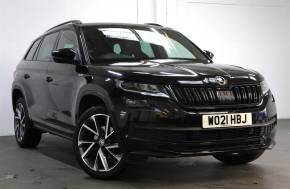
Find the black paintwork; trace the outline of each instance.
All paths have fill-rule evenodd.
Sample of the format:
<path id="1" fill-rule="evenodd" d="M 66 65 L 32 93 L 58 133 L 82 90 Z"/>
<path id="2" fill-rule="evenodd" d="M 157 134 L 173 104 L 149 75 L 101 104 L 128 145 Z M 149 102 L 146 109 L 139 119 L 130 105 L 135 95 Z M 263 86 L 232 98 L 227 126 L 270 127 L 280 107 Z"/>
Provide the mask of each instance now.
<path id="1" fill-rule="evenodd" d="M 274 99 L 270 91 L 264 96 L 260 104 L 256 106 L 240 106 L 236 105 L 222 110 L 216 107 L 209 109 L 184 109 L 173 99 L 145 96 L 124 91 L 116 86 L 116 80 L 129 81 L 166 85 L 180 85 L 180 81 L 202 81 L 208 77 L 222 76 L 230 81 L 226 87 L 241 84 L 258 84 L 264 79 L 259 73 L 236 66 L 215 64 L 209 59 L 208 62 L 197 62 L 186 60 L 148 60 L 132 62 L 118 62 L 95 65 L 91 64 L 87 54 L 83 35 L 80 27 L 92 26 L 121 27 L 148 27 L 163 28 L 159 26 L 118 24 L 82 24 L 77 22 L 69 23 L 49 29 L 42 37 L 52 32 L 68 29 L 75 31 L 78 38 L 80 60 L 74 63 L 65 63 L 30 61 L 22 60 L 16 68 L 12 90 L 14 103 L 16 94 L 21 94 L 26 100 L 30 117 L 33 121 L 35 126 L 45 131 L 71 139 L 78 121 L 82 99 L 88 97 L 95 97 L 95 102 L 104 104 L 112 116 L 113 123 L 119 132 L 128 151 L 134 153 L 159 156 L 180 156 L 209 154 L 219 152 L 267 148 L 273 144 L 277 121 L 276 110 Z M 201 115 L 215 112 L 224 112 L 228 113 L 253 112 L 253 125 L 250 132 L 254 132 L 254 128 L 266 129 L 271 126 L 271 132 L 258 138 L 252 138 L 248 136 L 232 138 L 227 140 L 221 136 L 212 140 L 209 136 L 223 132 L 243 132 L 242 129 L 231 128 L 206 130 L 201 128 Z M 128 99 L 143 103 L 143 106 L 131 107 L 126 103 Z"/>

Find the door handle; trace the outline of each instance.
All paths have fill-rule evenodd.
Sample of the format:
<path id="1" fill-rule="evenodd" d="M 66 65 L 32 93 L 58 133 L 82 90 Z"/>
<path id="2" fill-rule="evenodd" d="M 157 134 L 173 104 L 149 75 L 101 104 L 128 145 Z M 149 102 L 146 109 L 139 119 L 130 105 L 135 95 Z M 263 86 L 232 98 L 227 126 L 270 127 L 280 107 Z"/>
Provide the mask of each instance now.
<path id="1" fill-rule="evenodd" d="M 47 82 L 52 82 L 53 80 L 53 78 L 49 76 L 47 76 L 46 79 Z"/>
<path id="2" fill-rule="evenodd" d="M 28 74 L 24 74 L 24 78 L 26 79 L 30 78 L 30 75 Z"/>

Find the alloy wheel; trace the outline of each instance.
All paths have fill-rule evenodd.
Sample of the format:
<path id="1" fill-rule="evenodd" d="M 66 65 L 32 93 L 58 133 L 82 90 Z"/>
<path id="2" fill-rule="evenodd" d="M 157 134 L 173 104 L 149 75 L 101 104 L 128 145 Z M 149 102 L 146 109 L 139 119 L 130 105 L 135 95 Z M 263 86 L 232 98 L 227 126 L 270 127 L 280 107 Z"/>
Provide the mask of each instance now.
<path id="1" fill-rule="evenodd" d="M 22 140 L 24 136 L 25 128 L 26 124 L 25 120 L 26 116 L 25 115 L 25 111 L 23 106 L 22 103 L 19 103 L 16 105 L 14 118 L 15 120 L 15 134 L 16 138 L 18 141 L 22 141 Z"/>
<path id="2" fill-rule="evenodd" d="M 101 172 L 107 172 L 111 170 L 119 164 L 122 158 L 122 154 L 118 142 L 117 143 L 115 132 L 112 126 L 111 120 L 109 115 L 103 114 L 95 114 L 90 117 L 82 124 L 78 134 L 78 147 L 82 161 L 88 166 L 91 170 Z"/>

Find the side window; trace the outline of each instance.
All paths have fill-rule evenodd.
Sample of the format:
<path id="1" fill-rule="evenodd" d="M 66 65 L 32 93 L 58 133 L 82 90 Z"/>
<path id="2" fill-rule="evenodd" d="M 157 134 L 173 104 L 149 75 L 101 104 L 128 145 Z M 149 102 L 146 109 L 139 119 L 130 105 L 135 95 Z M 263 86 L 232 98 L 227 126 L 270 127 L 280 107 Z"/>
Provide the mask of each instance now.
<path id="1" fill-rule="evenodd" d="M 25 60 L 30 61 L 32 61 L 35 53 L 41 40 L 40 39 L 36 41 L 35 41 L 31 47 L 29 51 L 26 55 Z"/>
<path id="2" fill-rule="evenodd" d="M 78 48 L 77 37 L 74 31 L 70 30 L 64 30 L 61 34 L 61 36 L 58 43 L 57 49 L 70 48 L 74 50 L 76 52 L 78 52 Z"/>
<path id="3" fill-rule="evenodd" d="M 51 53 L 53 49 L 54 45 L 58 35 L 58 33 L 54 33 L 52 34 L 48 34 L 50 35 L 45 36 L 38 53 L 37 60 L 42 61 L 51 61 L 52 59 Z"/>
<path id="4" fill-rule="evenodd" d="M 75 58 L 75 60 L 79 60 L 78 51 L 79 53 L 77 38 L 77 36 L 75 32 L 71 30 L 65 30 L 61 32 L 61 36 L 58 43 L 57 48 L 57 49 L 70 48 L 74 50 L 77 54 Z"/>

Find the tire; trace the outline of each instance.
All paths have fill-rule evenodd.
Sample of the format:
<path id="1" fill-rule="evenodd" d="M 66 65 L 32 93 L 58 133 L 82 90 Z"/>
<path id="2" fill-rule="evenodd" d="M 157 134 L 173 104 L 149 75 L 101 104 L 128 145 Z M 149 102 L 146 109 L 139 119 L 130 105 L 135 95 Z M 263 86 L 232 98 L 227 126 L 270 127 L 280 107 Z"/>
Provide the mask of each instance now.
<path id="1" fill-rule="evenodd" d="M 31 120 L 29 116 L 25 101 L 23 98 L 19 98 L 16 103 L 15 105 L 14 118 L 14 126 L 15 138 L 18 145 L 22 148 L 34 148 L 39 144 L 41 139 L 42 133 L 41 131 L 35 128 L 33 128 L 33 125 Z"/>
<path id="2" fill-rule="evenodd" d="M 257 159 L 264 153 L 264 150 L 259 150 L 261 151 L 253 151 L 237 153 L 227 153 L 217 154 L 213 155 L 216 159 L 222 162 L 227 165 L 237 165 L 246 164 L 256 160 Z"/>
<path id="3" fill-rule="evenodd" d="M 123 152 L 117 130 L 112 124 L 111 117 L 105 108 L 106 107 L 97 106 L 99 107 L 93 107 L 84 112 L 80 117 L 76 130 L 74 134 L 73 145 L 76 157 L 79 164 L 84 171 L 91 176 L 95 178 L 102 179 L 110 179 L 115 177 L 119 175 L 125 166 L 125 156 Z"/>

